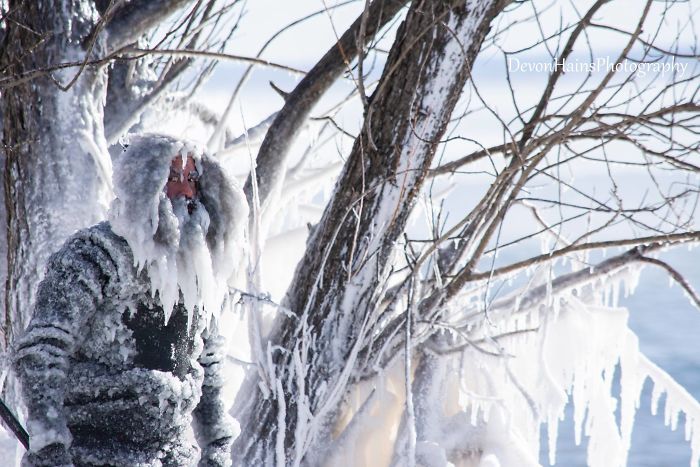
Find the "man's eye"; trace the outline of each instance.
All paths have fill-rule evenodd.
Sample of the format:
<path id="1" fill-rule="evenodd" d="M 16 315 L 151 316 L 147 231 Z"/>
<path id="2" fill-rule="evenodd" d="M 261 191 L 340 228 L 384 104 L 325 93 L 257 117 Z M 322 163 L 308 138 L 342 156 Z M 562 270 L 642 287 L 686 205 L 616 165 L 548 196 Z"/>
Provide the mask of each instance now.
<path id="1" fill-rule="evenodd" d="M 192 170 L 189 174 L 188 177 L 188 181 L 191 182 L 197 182 L 199 179 L 199 174 L 196 170 Z"/>

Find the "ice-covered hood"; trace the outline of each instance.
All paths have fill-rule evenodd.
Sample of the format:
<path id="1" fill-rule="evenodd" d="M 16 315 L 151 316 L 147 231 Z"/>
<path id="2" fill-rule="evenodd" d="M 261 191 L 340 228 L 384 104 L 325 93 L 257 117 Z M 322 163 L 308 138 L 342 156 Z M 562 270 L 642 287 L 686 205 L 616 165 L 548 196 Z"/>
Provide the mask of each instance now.
<path id="1" fill-rule="evenodd" d="M 147 269 L 154 292 L 159 292 L 164 308 L 168 308 L 178 300 L 177 282 L 185 296 L 185 306 L 204 305 L 210 313 L 221 303 L 236 264 L 248 211 L 242 191 L 224 171 L 222 167 L 196 143 L 158 134 L 144 134 L 131 137 L 127 149 L 114 160 L 113 182 L 116 197 L 110 210 L 109 217 L 113 231 L 126 239 L 133 252 L 136 266 Z M 198 200 L 205 209 L 202 231 L 206 233 L 207 256 L 179 259 L 173 250 L 173 243 L 177 248 L 178 238 L 161 239 L 164 224 L 178 222 L 170 202 L 164 192 L 172 159 L 179 154 L 192 156 L 199 172 Z M 191 282 L 197 284 L 196 298 L 188 297 L 182 278 L 189 272 L 182 270 L 202 266 L 202 262 L 207 262 L 213 278 L 199 270 Z M 211 278 L 216 286 L 210 287 Z M 182 264 L 191 260 L 194 264 Z"/>

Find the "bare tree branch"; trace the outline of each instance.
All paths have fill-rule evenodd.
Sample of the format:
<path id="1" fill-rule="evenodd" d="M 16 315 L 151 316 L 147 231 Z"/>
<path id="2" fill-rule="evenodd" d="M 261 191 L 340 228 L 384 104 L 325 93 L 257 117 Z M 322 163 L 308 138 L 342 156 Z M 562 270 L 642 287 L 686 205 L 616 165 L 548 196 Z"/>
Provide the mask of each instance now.
<path id="1" fill-rule="evenodd" d="M 358 53 L 357 36 L 362 23 L 363 13 L 342 36 L 338 42 L 328 51 L 289 95 L 270 128 L 257 155 L 256 164 L 257 181 L 261 205 L 263 205 L 271 192 L 277 187 L 284 172 L 288 153 L 300 129 L 306 120 L 311 110 L 318 100 L 348 66 Z M 376 0 L 370 5 L 365 33 L 365 44 L 372 39 L 377 32 L 392 19 L 401 8 L 406 4 L 408 0 Z M 250 201 L 252 195 L 252 182 L 249 177 L 244 188 Z"/>
<path id="2" fill-rule="evenodd" d="M 533 257 L 523 261 L 489 271 L 478 273 L 474 273 L 470 275 L 470 281 L 476 281 L 509 273 L 561 257 L 573 252 L 622 246 L 652 244 L 657 243 L 660 245 L 669 245 L 676 242 L 695 241 L 700 240 L 700 232 L 684 232 L 682 233 L 648 237 L 606 241 L 584 243 L 571 245 L 548 253 Z"/>
<path id="3" fill-rule="evenodd" d="M 140 36 L 150 30 L 171 15 L 192 2 L 192 0 L 133 0 L 123 4 L 114 13 L 106 28 L 108 39 L 106 45 L 108 52 L 115 51 L 125 46 L 136 42 Z"/>
<path id="4" fill-rule="evenodd" d="M 175 49 L 143 49 L 135 47 L 129 47 L 121 51 L 124 53 L 137 54 L 149 54 L 177 56 L 195 58 L 200 57 L 207 58 L 211 58 L 219 60 L 227 60 L 244 63 L 251 63 L 257 65 L 262 65 L 274 69 L 280 70 L 297 75 L 306 75 L 305 71 L 292 67 L 262 59 L 257 58 L 218 52 L 183 49 L 179 50 Z"/>
<path id="5" fill-rule="evenodd" d="M 654 258 L 643 256 L 638 260 L 658 266 L 665 270 L 675 282 L 677 282 L 686 292 L 690 300 L 696 307 L 700 308 L 700 297 L 687 280 L 683 276 L 680 272 L 664 261 Z"/>

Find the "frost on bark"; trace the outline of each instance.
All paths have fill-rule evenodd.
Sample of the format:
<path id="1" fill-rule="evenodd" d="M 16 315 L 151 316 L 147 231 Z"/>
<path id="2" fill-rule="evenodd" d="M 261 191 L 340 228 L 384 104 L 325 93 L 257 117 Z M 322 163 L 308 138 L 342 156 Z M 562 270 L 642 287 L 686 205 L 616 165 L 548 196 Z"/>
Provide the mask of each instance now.
<path id="1" fill-rule="evenodd" d="M 356 359 L 369 331 L 380 317 L 378 305 L 383 295 L 395 245 L 405 225 L 452 112 L 469 75 L 470 68 L 493 19 L 506 2 L 493 0 L 462 2 L 415 1 L 399 30 L 376 91 L 369 99 L 362 132 L 356 141 L 321 220 L 314 228 L 287 294 L 285 306 L 294 311 L 294 318 L 281 318 L 275 323 L 266 355 L 258 355 L 259 375 L 250 375 L 248 388 L 262 387 L 250 401 L 243 401 L 251 393 L 243 389 L 238 404 L 242 432 L 234 447 L 234 462 L 239 465 L 298 465 L 304 462 L 317 462 L 325 457 L 321 447 L 331 445 L 331 430 L 341 400 L 350 384 L 356 380 Z"/>
<path id="2" fill-rule="evenodd" d="M 56 1 L 24 1 L 10 5 L 7 35 L 0 58 L 3 76 L 16 78 L 2 93 L 2 103 L 5 162 L 3 169 L 3 180 L 7 221 L 5 225 L 8 245 L 7 266 L 8 278 L 3 291 L 5 295 L 5 346 L 24 328 L 38 282 L 49 254 L 76 229 L 93 223 L 103 216 L 109 192 L 110 163 L 102 126 L 102 103 L 105 97 L 106 75 L 104 68 L 96 67 L 75 68 L 47 71 L 48 67 L 63 62 L 81 61 L 95 57 L 102 52 L 104 39 L 90 35 L 100 17 L 92 2 Z"/>
<path id="3" fill-rule="evenodd" d="M 139 0 L 127 2 L 73 0 L 20 1 L 2 2 L 3 12 L 0 20 L 0 76 L 2 128 L 4 157 L 2 167 L 4 234 L 7 239 L 7 254 L 0 259 L 0 271 L 6 268 L 7 276 L 2 292 L 3 348 L 10 344 L 17 333 L 23 329 L 48 257 L 72 232 L 103 219 L 111 196 L 111 162 L 108 151 L 108 139 L 113 142 L 155 98 L 165 85 L 151 92 L 153 85 L 146 81 L 158 79 L 142 69 L 137 93 L 125 88 L 122 70 L 135 60 L 123 54 L 128 46 L 184 6 L 195 3 L 190 0 Z M 193 15 L 192 21 L 200 21 L 199 16 Z M 113 65 L 116 58 L 125 59 Z"/>

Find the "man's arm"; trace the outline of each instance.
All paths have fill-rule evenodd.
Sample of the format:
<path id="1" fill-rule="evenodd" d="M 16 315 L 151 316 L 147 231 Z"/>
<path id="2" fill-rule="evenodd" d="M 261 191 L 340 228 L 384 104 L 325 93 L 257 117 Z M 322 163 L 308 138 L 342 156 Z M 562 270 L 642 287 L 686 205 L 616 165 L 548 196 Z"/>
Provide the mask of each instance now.
<path id="1" fill-rule="evenodd" d="M 77 237 L 72 239 L 57 253 L 51 259 L 44 279 L 39 286 L 34 313 L 25 334 L 18 340 L 14 357 L 14 367 L 21 384 L 22 395 L 28 410 L 27 428 L 30 434 L 30 448 L 22 465 L 39 466 L 56 466 L 73 465 L 68 451 L 71 441 L 71 436 L 66 424 L 63 404 L 70 358 L 75 352 L 79 331 L 89 317 L 93 315 L 102 298 L 104 288 L 108 279 L 115 272 L 110 270 L 115 266 L 106 251 L 84 238 Z"/>
<path id="2" fill-rule="evenodd" d="M 226 411 L 222 396 L 222 388 L 224 381 L 224 374 L 223 367 L 226 353 L 225 339 L 219 335 L 215 323 L 211 323 L 209 332 L 204 335 L 204 350 L 198 360 L 204 370 L 204 378 L 200 402 L 194 411 L 194 426 L 197 439 L 202 451 L 200 467 L 227 467 L 231 465 L 231 447 L 234 435 L 232 418 Z"/>

